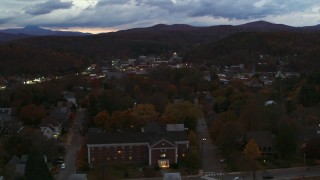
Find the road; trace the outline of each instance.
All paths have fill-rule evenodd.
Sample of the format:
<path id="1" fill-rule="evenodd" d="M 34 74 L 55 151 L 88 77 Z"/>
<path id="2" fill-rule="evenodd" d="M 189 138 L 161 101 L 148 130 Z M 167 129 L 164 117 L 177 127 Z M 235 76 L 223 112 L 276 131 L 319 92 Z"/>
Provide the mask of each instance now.
<path id="1" fill-rule="evenodd" d="M 211 139 L 208 133 L 208 128 L 204 118 L 200 118 L 198 119 L 197 128 L 198 135 L 199 137 L 201 158 L 202 162 L 201 161 L 202 168 L 204 173 L 209 173 L 214 174 L 215 178 L 223 175 L 224 174 L 222 165 L 219 161 L 223 158 L 222 157 L 215 145 L 213 144 Z"/>
<path id="2" fill-rule="evenodd" d="M 219 151 L 213 143 L 208 133 L 208 128 L 204 118 L 199 118 L 197 125 L 197 130 L 199 137 L 201 155 L 203 174 L 197 177 L 185 177 L 182 179 L 199 180 L 206 180 L 204 179 L 211 180 L 219 179 L 228 180 L 232 180 L 236 177 L 240 177 L 244 180 L 253 180 L 253 172 L 240 172 L 228 173 L 224 172 L 220 160 L 222 157 Z M 270 175 L 274 177 L 274 179 L 292 179 L 304 177 L 317 177 L 314 179 L 320 179 L 320 166 L 318 167 L 310 167 L 306 168 L 302 167 L 282 169 L 271 170 L 259 171 L 256 172 L 256 179 L 259 180 L 263 179 L 263 175 Z"/>
<path id="3" fill-rule="evenodd" d="M 279 169 L 263 171 L 257 171 L 256 175 L 256 179 L 259 180 L 263 179 L 263 175 L 268 175 L 273 177 L 273 179 L 299 179 L 303 177 L 314 177 L 314 179 L 320 179 L 320 167 L 318 166 L 316 167 L 308 167 L 305 171 L 305 167 L 300 167 L 283 169 Z M 253 178 L 253 173 L 251 172 L 244 172 L 240 173 L 229 173 L 224 175 L 223 179 L 227 180 L 231 180 L 235 178 L 236 177 L 240 177 L 245 180 L 252 180 Z"/>
<path id="4" fill-rule="evenodd" d="M 84 109 L 79 109 L 76 116 L 73 124 L 69 131 L 68 136 L 68 138 L 65 145 L 66 151 L 67 152 L 64 158 L 65 162 L 65 169 L 61 170 L 60 171 L 57 180 L 67 180 L 70 176 L 71 175 L 76 173 L 76 161 L 77 153 L 81 146 L 83 137 L 80 134 L 79 129 L 81 120 L 83 120 L 84 119 L 85 111 Z"/>

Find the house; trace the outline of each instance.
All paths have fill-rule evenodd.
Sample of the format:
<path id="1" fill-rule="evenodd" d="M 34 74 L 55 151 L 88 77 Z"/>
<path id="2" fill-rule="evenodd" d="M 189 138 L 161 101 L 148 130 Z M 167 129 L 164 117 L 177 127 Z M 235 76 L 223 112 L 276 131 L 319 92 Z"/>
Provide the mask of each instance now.
<path id="1" fill-rule="evenodd" d="M 4 135 L 13 135 L 20 132 L 20 131 L 24 129 L 23 124 L 22 122 L 15 118 L 13 118 L 13 119 L 9 121 L 5 121 L 3 125 L 4 125 L 4 126 L 1 132 Z"/>
<path id="2" fill-rule="evenodd" d="M 61 124 L 62 128 L 62 132 L 63 130 L 67 130 L 67 128 L 70 123 L 70 118 L 72 113 L 70 109 L 67 104 L 68 103 L 64 103 L 60 102 L 61 103 L 58 103 L 57 107 L 55 107 L 49 110 L 49 115 L 52 119 L 57 120 L 58 123 Z"/>
<path id="3" fill-rule="evenodd" d="M 185 131 L 185 129 L 184 124 L 167 124 L 166 126 L 166 130 L 169 131 Z"/>
<path id="4" fill-rule="evenodd" d="M 3 130 L 5 127 L 5 122 L 10 121 L 11 121 L 12 117 L 11 116 L 12 109 L 10 108 L 0 108 L 0 130 Z"/>
<path id="5" fill-rule="evenodd" d="M 246 139 L 247 143 L 250 139 L 254 139 L 258 146 L 262 156 L 270 156 L 274 154 L 273 143 L 273 136 L 270 132 L 266 131 L 251 131 L 246 133 Z"/>
<path id="6" fill-rule="evenodd" d="M 56 138 L 60 136 L 61 134 L 62 128 L 62 124 L 58 122 L 58 121 L 53 118 L 49 116 L 47 116 L 42 120 L 40 125 L 40 129 L 44 136 L 48 138 L 49 139 L 54 137 Z"/>
<path id="7" fill-rule="evenodd" d="M 96 129 L 89 129 L 88 136 L 88 142 L 87 146 L 88 150 L 88 161 L 90 165 L 105 163 L 146 163 L 150 166 L 158 166 L 162 168 L 166 168 L 175 163 L 185 158 L 188 149 L 189 143 L 186 131 L 150 131 L 146 127 L 144 132 L 125 132 L 109 133 Z"/>
<path id="8" fill-rule="evenodd" d="M 254 75 L 253 77 L 246 82 L 246 85 L 253 91 L 257 91 L 261 89 L 263 87 L 264 83 L 260 80 L 258 75 Z"/>
<path id="9" fill-rule="evenodd" d="M 11 177 L 19 177 L 24 175 L 25 173 L 25 168 L 28 157 L 27 155 L 23 155 L 20 159 L 17 155 L 13 155 L 10 160 L 9 160 L 5 166 L 5 168 L 6 174 L 7 174 Z"/>
<path id="10" fill-rule="evenodd" d="M 64 91 L 63 94 L 64 99 L 65 99 L 69 102 L 69 106 L 67 107 L 71 107 L 73 105 L 77 105 L 77 101 L 74 93 L 72 92 Z"/>

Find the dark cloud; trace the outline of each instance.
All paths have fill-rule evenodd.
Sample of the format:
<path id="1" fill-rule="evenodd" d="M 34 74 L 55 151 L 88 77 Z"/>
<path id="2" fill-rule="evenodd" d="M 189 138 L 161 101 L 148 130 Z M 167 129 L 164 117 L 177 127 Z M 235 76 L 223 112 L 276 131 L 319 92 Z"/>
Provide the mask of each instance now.
<path id="1" fill-rule="evenodd" d="M 282 23 L 305 24 L 307 20 L 314 24 L 319 18 L 314 14 L 320 6 L 320 0 L 36 0 L 1 0 L 0 24 L 36 24 L 59 27 L 134 27 L 149 26 L 160 23 L 167 24 L 171 24 L 180 23 L 196 25 L 235 24 L 261 19 Z M 66 9 L 61 13 L 50 13 L 58 9 Z M 303 17 L 303 21 L 292 16 Z M 45 14 L 45 16 L 36 16 Z"/>
<path id="2" fill-rule="evenodd" d="M 165 9 L 165 8 L 172 9 L 174 5 L 174 3 L 170 0 L 158 0 L 154 1 L 150 0 L 135 0 L 135 2 L 136 2 L 138 6 L 142 6 L 157 7 Z"/>
<path id="3" fill-rule="evenodd" d="M 122 5 L 130 2 L 130 0 L 100 0 L 96 5 L 96 7 L 104 6 L 109 5 Z"/>
<path id="4" fill-rule="evenodd" d="M 315 0 L 307 0 L 303 1 L 299 0 L 241 0 L 214 0 L 216 1 L 208 0 L 203 0 L 199 1 L 193 0 L 189 0 L 188 3 L 181 7 L 189 8 L 185 10 L 189 16 L 193 17 L 210 16 L 215 17 L 219 17 L 231 19 L 245 19 L 258 18 L 265 17 L 271 15 L 279 15 L 286 14 L 292 12 L 302 12 L 311 7 L 315 2 Z M 180 6 L 180 2 L 175 5 Z"/>
<path id="5" fill-rule="evenodd" d="M 24 9 L 27 14 L 35 15 L 39 15 L 51 13 L 52 11 L 60 9 L 68 9 L 72 7 L 72 2 L 61 2 L 61 0 L 49 0 L 43 3 L 39 3 L 31 6 L 29 6 Z"/>

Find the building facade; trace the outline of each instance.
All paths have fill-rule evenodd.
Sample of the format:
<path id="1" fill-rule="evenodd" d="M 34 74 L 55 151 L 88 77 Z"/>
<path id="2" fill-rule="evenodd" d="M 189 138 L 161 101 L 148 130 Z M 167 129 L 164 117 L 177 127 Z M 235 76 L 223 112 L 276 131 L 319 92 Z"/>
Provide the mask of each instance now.
<path id="1" fill-rule="evenodd" d="M 157 166 L 164 168 L 168 167 L 172 164 L 177 163 L 185 157 L 187 152 L 189 143 L 186 132 L 182 131 L 178 132 L 164 132 L 160 133 L 156 132 L 148 132 L 126 133 L 123 132 L 111 133 L 102 132 L 96 129 L 90 129 L 88 135 L 88 142 L 87 146 L 88 150 L 88 161 L 90 165 L 99 164 L 129 163 L 145 163 L 151 166 Z"/>

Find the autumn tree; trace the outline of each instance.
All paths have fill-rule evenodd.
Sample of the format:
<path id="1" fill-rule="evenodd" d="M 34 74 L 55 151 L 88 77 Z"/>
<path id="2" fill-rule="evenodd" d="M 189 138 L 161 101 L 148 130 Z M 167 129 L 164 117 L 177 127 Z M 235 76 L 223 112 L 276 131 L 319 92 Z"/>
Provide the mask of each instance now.
<path id="1" fill-rule="evenodd" d="M 277 128 L 278 128 L 279 124 L 284 117 L 284 110 L 282 106 L 277 104 L 273 105 L 265 106 L 263 108 L 263 115 L 260 121 L 260 125 L 261 129 L 270 131 L 271 132 L 276 132 Z"/>
<path id="2" fill-rule="evenodd" d="M 224 96 L 217 96 L 215 99 L 214 110 L 217 112 L 222 112 L 227 110 L 229 106 L 228 98 Z"/>
<path id="3" fill-rule="evenodd" d="M 194 130 L 195 128 L 196 123 L 195 123 L 189 121 L 194 121 L 196 122 L 198 118 L 202 116 L 202 113 L 200 109 L 195 105 L 190 102 L 186 101 L 182 101 L 184 102 L 177 102 L 172 104 L 168 104 L 165 109 L 165 110 L 160 119 L 160 122 L 164 124 L 167 123 L 172 123 L 170 124 L 179 123 L 183 123 L 188 122 L 188 123 L 184 125 L 190 125 L 189 127 L 187 126 L 186 127 Z"/>
<path id="4" fill-rule="evenodd" d="M 111 121 L 110 126 L 112 127 L 105 127 L 106 129 L 111 128 L 114 130 L 122 129 L 124 124 L 125 124 L 126 120 L 125 113 L 124 111 L 114 111 L 112 114 L 111 119 Z"/>
<path id="5" fill-rule="evenodd" d="M 138 104 L 132 108 L 130 112 L 131 114 L 132 112 L 133 119 L 131 120 L 135 121 L 135 125 L 139 127 L 144 125 L 149 122 L 156 120 L 157 120 L 158 116 L 159 113 L 156 112 L 154 106 L 151 104 Z"/>
<path id="6" fill-rule="evenodd" d="M 111 118 L 109 114 L 106 110 L 102 110 L 104 111 L 99 112 L 94 118 L 93 120 L 94 124 L 100 127 L 105 125 L 106 123 L 110 123 L 110 118 Z"/>
<path id="7" fill-rule="evenodd" d="M 246 145 L 243 151 L 244 155 L 250 158 L 251 159 L 255 159 L 261 156 L 261 153 L 258 145 L 255 141 L 254 139 L 250 139 L 248 143 Z"/>
<path id="8" fill-rule="evenodd" d="M 246 145 L 243 151 L 243 152 L 245 156 L 250 162 L 251 165 L 252 163 L 253 173 L 253 179 L 257 178 L 256 177 L 255 173 L 256 169 L 256 159 L 260 157 L 261 156 L 261 152 L 260 152 L 258 144 L 256 143 L 254 139 L 250 139 L 248 143 Z"/>
<path id="9" fill-rule="evenodd" d="M 287 158 L 295 152 L 297 147 L 297 135 L 298 130 L 295 124 L 292 120 L 288 119 L 285 119 L 280 125 L 277 132 L 276 137 L 276 141 L 277 149 L 279 152 L 281 156 L 281 158 Z"/>
<path id="10" fill-rule="evenodd" d="M 190 146 L 194 147 L 198 147 L 199 142 L 197 134 L 193 131 L 191 130 L 188 135 L 189 145 Z"/>
<path id="11" fill-rule="evenodd" d="M 77 153 L 76 167 L 78 171 L 85 171 L 89 169 L 88 159 L 87 152 L 88 154 L 87 149 L 85 146 L 82 146 L 78 152 Z"/>
<path id="12" fill-rule="evenodd" d="M 251 131 L 259 129 L 260 125 L 260 122 L 263 117 L 262 116 L 263 109 L 263 105 L 259 100 L 252 98 L 247 100 L 240 114 L 239 119 L 244 125 L 246 130 L 249 131 Z"/>
<path id="13" fill-rule="evenodd" d="M 25 124 L 30 125 L 38 125 L 40 122 L 42 118 L 46 116 L 46 112 L 44 108 L 40 106 L 38 106 L 34 104 L 29 104 L 22 107 L 19 113 L 19 117 L 23 120 Z"/>
<path id="14" fill-rule="evenodd" d="M 201 162 L 199 149 L 195 147 L 190 147 L 188 150 L 188 152 L 186 156 L 185 161 L 186 167 L 187 167 L 194 170 L 199 168 Z"/>
<path id="15" fill-rule="evenodd" d="M 243 125 L 238 121 L 231 121 L 224 123 L 223 126 L 222 125 L 220 132 L 216 139 L 216 142 L 218 146 L 222 149 L 224 154 L 226 154 L 231 153 L 236 151 L 240 148 L 241 144 L 240 138 L 243 137 L 245 132 L 244 129 Z"/>
<path id="16" fill-rule="evenodd" d="M 165 108 L 168 103 L 169 105 L 169 100 L 167 95 L 164 93 L 156 92 L 150 95 L 145 95 L 143 98 L 143 103 L 150 104 L 154 105 L 156 111 L 160 113 L 163 113 Z"/>
<path id="17" fill-rule="evenodd" d="M 307 157 L 309 158 L 316 159 L 320 159 L 320 138 L 318 137 L 314 138 L 313 138 L 308 141 L 305 148 L 305 152 Z"/>
<path id="18" fill-rule="evenodd" d="M 225 125 L 230 122 L 236 122 L 237 118 L 237 115 L 232 111 L 227 111 L 225 112 L 219 113 L 216 118 L 212 123 L 210 126 L 210 135 L 214 142 L 215 141 L 216 141 L 219 136 L 222 131 L 223 133 L 224 127 Z M 242 128 L 242 124 L 240 127 Z"/>
<path id="19" fill-rule="evenodd" d="M 299 101 L 302 105 L 306 107 L 315 105 L 320 102 L 319 87 L 316 86 L 318 85 L 312 84 L 304 84 L 301 88 L 299 94 Z"/>

